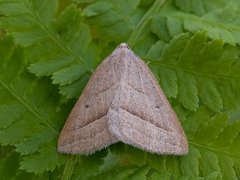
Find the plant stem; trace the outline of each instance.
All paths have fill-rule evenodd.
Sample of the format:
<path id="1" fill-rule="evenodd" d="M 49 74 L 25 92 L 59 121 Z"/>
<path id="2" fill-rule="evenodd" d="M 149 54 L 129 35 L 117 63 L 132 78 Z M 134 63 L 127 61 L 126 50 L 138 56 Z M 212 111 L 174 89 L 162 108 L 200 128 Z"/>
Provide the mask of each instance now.
<path id="1" fill-rule="evenodd" d="M 78 156 L 74 155 L 69 155 L 64 169 L 63 174 L 61 178 L 63 180 L 70 180 L 72 176 L 74 168 L 78 158 Z"/>
<path id="2" fill-rule="evenodd" d="M 132 32 L 128 40 L 129 45 L 132 47 L 135 45 L 136 41 L 142 33 L 142 32 L 144 28 L 151 19 L 162 7 L 165 2 L 165 0 L 156 0 L 154 4 L 151 7 L 141 19 L 137 25 Z"/>

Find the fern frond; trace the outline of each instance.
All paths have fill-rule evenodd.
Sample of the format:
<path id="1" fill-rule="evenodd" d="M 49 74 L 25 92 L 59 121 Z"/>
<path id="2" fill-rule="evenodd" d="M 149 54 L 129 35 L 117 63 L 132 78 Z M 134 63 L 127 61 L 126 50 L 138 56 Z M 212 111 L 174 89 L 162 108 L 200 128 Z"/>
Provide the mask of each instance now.
<path id="1" fill-rule="evenodd" d="M 111 39 L 120 40 L 120 44 L 122 39 L 126 39 L 130 34 L 137 24 L 144 12 L 139 8 L 138 7 L 140 0 L 129 0 L 122 2 L 120 2 L 116 0 L 102 0 L 100 1 L 96 1 L 90 4 L 86 7 L 84 9 L 82 13 L 82 15 L 88 17 L 87 21 L 88 20 L 91 26 L 92 26 L 96 29 L 98 33 L 97 36 L 102 37 L 103 37 L 107 40 L 113 41 Z"/>
<path id="2" fill-rule="evenodd" d="M 173 38 L 167 46 L 163 49 L 159 60 L 153 60 L 149 59 L 151 66 L 157 68 L 159 73 L 160 83 L 165 92 L 168 97 L 178 98 L 183 105 L 185 107 L 191 110 L 196 110 L 199 104 L 199 99 L 211 109 L 217 112 L 221 111 L 224 107 L 228 109 L 236 108 L 240 101 L 240 97 L 238 96 L 239 82 L 240 77 L 238 72 L 240 71 L 239 58 L 239 48 L 228 45 L 224 45 L 221 40 L 208 41 L 205 32 L 199 32 L 192 36 L 188 34 L 181 34 Z"/>
<path id="3" fill-rule="evenodd" d="M 240 161 L 240 156 L 239 151 L 233 150 L 233 148 L 240 149 L 240 144 L 235 142 L 237 142 L 240 140 L 239 133 L 240 124 L 239 123 L 239 117 L 233 117 L 234 121 L 230 120 L 228 115 L 224 112 L 213 117 L 209 114 L 207 118 L 198 114 L 194 114 L 190 115 L 188 119 L 184 122 L 184 126 L 189 138 L 191 144 L 197 149 L 200 154 L 199 162 L 202 166 L 199 166 L 199 171 L 203 174 L 204 178 L 210 175 L 215 177 L 216 173 L 220 178 L 225 179 L 237 179 L 239 176 L 238 170 L 234 168 L 236 162 Z M 209 113 L 207 109 L 202 107 L 197 111 L 201 111 L 200 113 L 205 115 Z M 237 131 L 229 132 L 229 128 L 233 126 L 239 129 Z M 229 139 L 225 138 L 225 142 L 221 141 L 227 132 Z M 195 131 L 188 124 L 195 124 Z M 199 122 L 194 121 L 198 117 Z M 226 141 L 228 145 L 226 147 Z M 213 174 L 213 172 L 217 172 Z"/>
<path id="4" fill-rule="evenodd" d="M 20 167 L 20 163 L 22 159 L 22 156 L 18 153 L 14 152 L 14 148 L 9 146 L 2 147 L 1 145 L 0 150 L 0 159 L 1 157 L 0 166 L 0 179 L 3 180 L 10 180 L 8 179 L 20 180 L 24 179 L 29 180 L 34 180 L 36 179 L 41 180 L 45 180 L 49 178 L 49 177 L 53 177 L 54 173 L 56 173 L 56 171 L 54 172 L 44 172 L 44 173 L 40 175 L 32 173 L 27 172 L 19 169 Z"/>
<path id="5" fill-rule="evenodd" d="M 108 151 L 106 150 L 101 150 L 103 151 L 99 151 L 92 155 L 86 156 L 82 156 L 78 158 L 80 159 L 76 164 L 74 170 L 74 179 L 77 179 L 86 180 L 91 178 L 98 174 L 100 171 L 101 166 L 103 166 L 105 159 L 108 153 Z M 92 168 L 89 168 L 90 167 Z"/>
<path id="6" fill-rule="evenodd" d="M 62 113 L 57 112 L 57 96 L 53 94 L 56 92 L 49 84 L 46 80 L 37 81 L 25 71 L 25 66 L 23 62 L 23 50 L 21 47 L 13 45 L 12 38 L 6 37 L 0 41 L 0 53 L 1 61 L 0 68 L 1 72 L 0 77 L 0 95 L 1 99 L 0 106 L 1 121 L 0 126 L 0 143 L 3 145 L 13 145 L 17 147 L 17 151 L 23 155 L 23 160 L 21 163 L 21 168 L 29 172 L 41 173 L 47 170 L 54 170 L 58 166 L 62 164 L 61 160 L 65 158 L 56 152 L 56 140 L 60 129 Z M 6 56 L 3 54 L 9 54 Z"/>
<path id="7" fill-rule="evenodd" d="M 176 35 L 185 32 L 190 32 L 195 33 L 199 31 L 206 31 L 209 37 L 214 40 L 221 39 L 226 43 L 231 45 L 240 44 L 240 36 L 239 19 L 240 5 L 238 1 L 223 1 L 220 3 L 217 1 L 202 1 L 188 0 L 184 1 L 174 0 L 174 3 L 170 1 L 167 6 L 165 6 L 153 20 L 152 25 L 152 31 L 157 34 L 159 38 L 167 42 Z M 181 11 L 177 10 L 180 9 Z"/>
<path id="8" fill-rule="evenodd" d="M 109 180 L 113 179 L 120 180 L 127 179 L 136 171 L 136 167 L 134 166 L 126 166 L 124 167 L 115 167 L 107 171 L 103 172 L 100 173 L 93 178 L 94 179 L 104 179 Z"/>
<path id="9" fill-rule="evenodd" d="M 57 16 L 58 1 L 56 0 L 51 1 L 45 0 L 40 2 L 35 0 L 31 1 L 12 1 L 8 2 L 3 0 L 0 6 L 0 14 L 5 15 L 0 17 L 0 26 L 7 30 L 8 34 L 12 34 L 17 44 L 20 44 L 26 48 L 26 55 L 27 61 L 32 63 L 29 67 L 29 71 L 39 76 L 52 76 L 53 82 L 62 86 L 71 84 L 82 80 L 93 69 L 94 65 L 93 61 L 98 58 L 93 59 L 84 53 L 91 54 L 96 54 L 92 50 L 90 29 L 89 29 L 88 25 L 84 24 L 81 15 L 81 11 L 74 5 L 69 6 Z M 60 92 L 64 91 L 64 95 L 71 97 L 75 95 L 69 94 L 60 88 Z"/>
<path id="10" fill-rule="evenodd" d="M 0 178 L 3 179 L 12 179 L 17 177 L 18 175 L 16 174 L 20 172 L 18 172 L 19 165 L 20 164 L 16 163 L 20 161 L 20 157 L 18 153 L 13 152 L 13 148 L 9 147 L 0 147 L 0 159 L 1 157 L 0 166 Z"/>
<path id="11" fill-rule="evenodd" d="M 0 144 L 7 146 L 0 149 L 0 179 L 8 178 L 17 179 L 145 179 L 235 179 L 240 178 L 240 137 L 239 104 L 240 100 L 239 89 L 240 70 L 239 55 L 240 34 L 239 23 L 239 2 L 235 0 L 223 0 L 219 1 L 209 0 L 173 0 L 169 1 L 159 0 L 129 0 L 125 2 L 113 0 L 70 0 L 72 2 L 52 0 L 18 0 L 12 1 L 0 0 L 0 140 Z M 109 148 L 88 156 L 69 156 L 61 155 L 56 151 L 58 135 L 68 114 L 74 102 L 68 103 L 69 98 L 78 97 L 99 61 L 109 54 L 118 43 L 128 41 L 134 52 L 147 61 L 169 99 L 184 127 L 190 144 L 190 151 L 188 155 L 180 157 L 151 154 L 121 143 L 114 144 Z M 2 38 L 4 32 L 14 38 L 15 45 L 10 37 Z M 60 96 L 56 89 L 56 84 L 59 88 Z M 27 72 L 26 67 L 33 75 Z M 6 175 L 1 174 L 6 171 Z M 10 163 L 11 167 L 7 169 Z"/>
<path id="12" fill-rule="evenodd" d="M 239 116 L 234 118 L 235 115 L 231 114 L 229 119 L 229 115 L 225 113 L 221 113 L 214 115 L 212 113 L 208 108 L 202 106 L 195 112 L 191 112 L 186 118 L 183 124 L 190 144 L 190 151 L 188 155 L 180 157 L 172 156 L 163 156 L 144 152 L 126 145 L 123 146 L 113 145 L 118 147 L 118 151 L 111 151 L 116 159 L 121 159 L 117 162 L 120 166 L 123 162 L 128 165 L 135 165 L 137 166 L 142 165 L 138 168 L 141 169 L 146 163 L 150 168 L 147 172 L 147 177 L 151 177 L 153 179 L 157 177 L 185 178 L 190 179 L 202 178 L 237 179 L 239 176 L 239 167 L 240 155 L 239 150 L 240 146 L 239 142 L 240 138 L 239 134 L 240 130 Z M 235 131 L 229 132 L 229 129 L 234 126 Z M 132 152 L 128 157 L 127 153 L 129 148 Z M 135 161 L 133 157 L 137 157 Z M 120 150 L 122 153 L 118 154 Z M 227 134 L 227 137 L 223 136 Z M 224 137 L 225 141 L 222 141 Z"/>

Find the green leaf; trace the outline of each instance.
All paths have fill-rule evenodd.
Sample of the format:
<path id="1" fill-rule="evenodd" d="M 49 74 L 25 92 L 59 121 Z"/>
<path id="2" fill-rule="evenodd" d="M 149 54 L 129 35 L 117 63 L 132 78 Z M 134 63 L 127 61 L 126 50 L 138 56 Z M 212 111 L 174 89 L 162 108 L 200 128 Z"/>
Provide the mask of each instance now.
<path id="1" fill-rule="evenodd" d="M 157 34 L 158 38 L 166 42 L 168 42 L 170 39 L 170 35 L 168 31 L 166 23 L 167 23 L 167 22 L 166 18 L 161 17 L 157 16 L 159 17 L 155 17 L 152 21 L 152 25 L 151 28 L 153 32 L 153 33 Z"/>
<path id="2" fill-rule="evenodd" d="M 240 65 L 239 61 L 240 53 L 239 45 L 240 41 L 239 15 L 240 4 L 238 0 L 174 0 L 170 1 L 160 0 L 128 0 L 123 2 L 114 0 L 73 0 L 69 1 L 45 0 L 41 1 L 33 0 L 0 0 L 0 144 L 7 147 L 0 147 L 0 179 L 132 179 L 238 179 L 240 175 L 240 145 L 239 80 Z M 70 111 L 96 67 L 120 42 L 128 42 L 135 53 L 147 63 L 154 73 L 180 120 L 188 139 L 190 152 L 185 156 L 165 155 L 152 154 L 122 143 L 116 143 L 109 148 L 88 156 L 70 155 L 62 155 L 57 152 L 57 140 L 61 129 Z"/>
<path id="3" fill-rule="evenodd" d="M 41 173 L 45 171 L 53 171 L 56 167 L 60 165 L 64 162 L 62 157 L 57 153 L 56 152 L 56 144 L 51 144 L 50 146 L 46 146 L 40 150 L 39 151 L 38 153 L 32 154 L 34 155 L 24 157 L 22 162 L 19 164 L 21 164 L 20 169 L 23 169 L 29 171 L 27 172 Z"/>
<path id="4" fill-rule="evenodd" d="M 12 124 L 13 123 L 18 119 L 19 119 L 21 115 L 24 110 L 22 107 L 17 104 L 13 104 L 9 105 L 4 105 L 0 106 L 0 120 L 1 128 L 5 128 Z"/>
<path id="5" fill-rule="evenodd" d="M 238 25 L 239 23 L 239 18 L 240 6 L 239 1 L 232 0 L 228 1 L 223 0 L 222 2 L 214 1 L 186 0 L 182 1 L 178 0 L 174 0 L 176 4 L 167 5 L 160 11 L 157 17 L 157 23 L 154 21 L 152 31 L 158 35 L 160 35 L 159 33 L 164 30 L 164 35 L 158 37 L 165 38 L 162 36 L 169 34 L 177 34 L 174 32 L 181 32 L 181 27 L 187 31 L 195 33 L 201 30 L 206 31 L 209 37 L 214 40 L 221 39 L 225 42 L 232 45 L 239 44 L 240 42 L 240 29 Z M 160 19 L 174 19 L 175 25 L 169 26 L 169 22 L 165 21 L 160 21 Z M 155 24 L 159 24 L 160 25 L 154 25 Z M 162 30 L 159 29 L 162 27 Z M 180 10 L 177 9 L 180 8 Z"/>
<path id="6" fill-rule="evenodd" d="M 237 178 L 236 174 L 236 170 L 233 169 L 234 164 L 235 160 L 238 161 L 240 157 L 238 151 L 232 151 L 232 146 L 240 148 L 240 144 L 234 144 L 234 142 L 230 142 L 227 147 L 221 144 L 215 143 L 220 136 L 222 140 L 224 133 L 226 136 L 226 131 L 231 127 L 231 123 L 228 116 L 224 113 L 212 117 L 210 115 L 207 119 L 200 121 L 200 127 L 194 130 L 188 131 L 190 127 L 184 126 L 186 130 L 187 134 L 192 131 L 195 131 L 194 135 L 189 136 L 190 140 L 190 144 L 194 145 L 196 149 L 197 148 L 201 155 L 201 158 L 199 158 L 199 162 L 200 172 L 202 172 L 205 177 L 217 177 L 225 179 L 226 178 L 235 179 Z M 201 117 L 204 111 L 206 115 L 207 111 L 205 110 L 203 108 L 201 114 L 194 114 L 187 119 L 184 124 L 188 124 L 188 121 L 196 117 Z M 234 132 L 232 133 L 229 132 L 227 138 L 234 139 L 238 138 L 238 134 Z M 240 125 L 235 123 L 235 124 L 236 128 Z M 240 122 L 237 119 L 236 122 Z M 238 130 L 239 133 L 239 128 Z"/>
<path id="7" fill-rule="evenodd" d="M 170 69 L 166 70 L 167 69 L 163 69 L 158 72 L 161 86 L 163 89 L 166 95 L 166 96 L 176 98 L 178 93 L 177 76 L 175 71 Z"/>
<path id="8" fill-rule="evenodd" d="M 173 37 L 177 35 L 182 33 L 183 32 L 183 28 L 182 23 L 180 20 L 175 18 L 170 17 L 168 18 L 167 19 L 167 26 L 170 36 Z M 174 27 L 176 28 L 171 28 Z"/>
<path id="9" fill-rule="evenodd" d="M 59 155 L 56 151 L 56 138 L 59 132 L 60 122 L 62 114 L 57 111 L 57 97 L 56 92 L 49 84 L 46 80 L 39 80 L 37 81 L 24 70 L 25 66 L 23 63 L 23 49 L 14 45 L 11 38 L 6 37 L 0 41 L 0 47 L 7 47 L 10 51 L 9 57 L 1 58 L 0 68 L 1 72 L 0 79 L 0 88 L 1 104 L 0 102 L 1 118 L 0 143 L 3 145 L 11 144 L 17 147 L 17 151 L 24 155 L 28 154 L 28 156 L 23 156 L 23 159 L 21 163 L 21 168 L 29 172 L 42 173 L 47 170 L 53 170 L 62 163 L 63 156 Z M 14 66 L 9 69 L 8 70 L 9 64 L 15 64 L 16 61 L 19 66 Z M 51 147 L 51 150 L 50 150 L 46 147 Z"/>
<path id="10" fill-rule="evenodd" d="M 206 143 L 210 142 L 215 140 L 221 132 L 221 128 L 222 130 L 225 126 L 226 122 L 228 118 L 226 114 L 219 114 L 219 115 L 205 121 L 203 125 L 199 127 L 197 133 L 195 134 L 195 138 Z M 208 134 L 209 131 L 211 131 L 211 134 Z"/>
<path id="11" fill-rule="evenodd" d="M 17 175 L 18 169 L 18 162 L 20 161 L 20 157 L 19 154 L 13 152 L 11 147 L 0 147 L 0 154 L 1 158 L 0 167 L 0 175 L 1 179 L 8 179 L 12 178 L 12 179 Z"/>
<path id="12" fill-rule="evenodd" d="M 116 167 L 110 170 L 100 173 L 96 176 L 93 178 L 91 179 L 104 179 L 109 180 L 114 179 L 119 180 L 123 180 L 127 178 L 132 174 L 133 174 L 136 169 L 136 167 L 129 166 L 129 167 L 127 166 L 125 167 L 121 167 L 116 168 Z"/>
<path id="13" fill-rule="evenodd" d="M 107 11 L 111 9 L 111 5 L 110 4 L 106 2 L 100 1 L 101 2 L 97 2 L 88 6 L 88 7 L 84 9 L 82 13 L 84 16 L 88 16 L 88 17 L 92 16 L 96 16 L 102 14 Z"/>
<path id="14" fill-rule="evenodd" d="M 202 166 L 201 167 L 201 171 L 202 171 L 204 176 L 209 178 L 210 180 L 211 178 L 207 176 L 212 176 L 216 178 L 217 177 L 220 175 L 221 175 L 221 171 L 219 166 L 219 162 L 218 158 L 216 154 L 208 151 L 202 151 L 201 157 L 202 156 L 201 162 Z M 212 174 L 213 173 L 215 174 Z"/>
<path id="15" fill-rule="evenodd" d="M 68 84 L 70 84 L 75 81 L 79 79 L 85 72 L 85 70 L 82 65 L 77 64 L 73 64 L 68 67 L 61 70 L 53 74 L 53 78 L 52 76 L 53 82 L 55 84 L 60 84 L 62 86 Z"/>
<path id="16" fill-rule="evenodd" d="M 100 169 L 104 162 L 104 159 L 108 152 L 106 151 L 101 151 L 91 155 L 87 156 L 83 156 L 79 157 L 79 160 L 77 164 L 76 163 L 75 172 L 74 178 L 79 179 L 88 179 L 93 176 L 98 174 L 100 171 Z"/>
<path id="17" fill-rule="evenodd" d="M 154 169 L 161 172 L 166 170 L 166 157 L 164 156 L 160 156 L 156 154 L 152 154 L 148 153 L 147 156 L 147 161 L 150 166 Z"/>
<path id="18" fill-rule="evenodd" d="M 146 180 L 147 178 L 147 173 L 148 173 L 150 168 L 148 166 L 144 166 L 140 168 L 128 177 L 130 180 Z"/>
<path id="19" fill-rule="evenodd" d="M 42 2 L 36 1 L 32 1 L 28 3 L 23 1 L 6 2 L 2 2 L 2 6 L 0 8 L 0 12 L 4 14 L 1 18 L 0 23 L 0 27 L 3 27 L 14 36 L 15 42 L 20 44 L 26 47 L 26 55 L 27 61 L 32 63 L 29 67 L 29 71 L 39 76 L 52 76 L 53 82 L 60 85 L 71 84 L 80 79 L 89 71 L 93 68 L 93 64 L 87 62 L 86 52 L 94 54 L 88 47 L 91 41 L 91 33 L 88 25 L 82 22 L 81 11 L 74 5 L 70 5 L 66 8 L 58 15 L 55 14 L 58 7 L 57 0 L 50 1 L 46 0 Z M 67 97 L 72 95 L 66 94 Z M 71 71 L 74 75 L 68 72 Z M 63 76 L 66 79 L 62 79 Z"/>
<path id="20" fill-rule="evenodd" d="M 190 146 L 190 151 L 188 155 L 182 158 L 181 159 L 181 170 L 183 174 L 185 174 L 190 177 L 198 177 L 199 175 L 199 168 L 198 170 L 199 164 L 199 159 L 201 158 L 201 154 L 200 154 L 199 150 L 194 147 Z"/>
<path id="21" fill-rule="evenodd" d="M 126 151 L 128 158 L 131 162 L 132 164 L 136 164 L 138 166 L 142 166 L 146 163 L 146 159 L 144 158 L 146 155 L 146 153 L 144 151 L 137 149 L 133 147 L 128 146 L 126 149 Z"/>
<path id="22" fill-rule="evenodd" d="M 220 165 L 222 172 L 222 178 L 225 179 L 236 179 L 236 180 L 239 178 L 236 175 L 234 168 L 234 164 L 233 160 L 229 157 L 225 155 L 223 155 L 219 157 Z"/>
<path id="23" fill-rule="evenodd" d="M 7 146 L 5 147 L 0 147 L 0 155 L 1 159 L 0 164 L 0 178 L 4 180 L 7 179 L 14 179 L 18 180 L 25 179 L 36 179 L 43 180 L 47 178 L 48 174 L 46 173 L 41 175 L 37 175 L 30 173 L 24 172 L 26 171 L 19 170 L 19 163 L 21 159 L 21 157 L 18 153 L 14 152 L 12 147 Z"/>
<path id="24" fill-rule="evenodd" d="M 135 27 L 136 26 L 138 21 L 139 21 L 139 17 L 141 17 L 142 13 L 142 11 L 136 7 L 140 4 L 140 0 L 129 0 L 122 2 L 123 1 L 112 0 L 108 0 L 106 1 L 97 1 L 90 4 L 86 7 L 84 9 L 82 13 L 83 16 L 87 16 L 88 18 L 89 23 L 96 28 L 98 37 L 105 37 L 106 40 L 110 41 L 113 39 L 123 40 L 128 36 L 129 36 L 131 32 Z"/>
<path id="25" fill-rule="evenodd" d="M 166 44 L 166 43 L 163 42 L 163 41 L 159 41 L 157 42 L 153 45 L 151 47 L 149 51 L 147 52 L 146 57 L 149 59 L 156 59 L 161 56 L 163 50 Z"/>
<path id="26" fill-rule="evenodd" d="M 239 47 L 228 46 L 224 47 L 222 41 L 217 40 L 213 41 L 207 41 L 205 32 L 200 32 L 190 37 L 186 34 L 181 34 L 173 38 L 164 49 L 159 60 L 151 60 L 150 62 L 152 67 L 159 69 L 160 84 L 167 96 L 176 98 L 177 97 L 184 107 L 192 110 L 196 110 L 199 104 L 199 100 L 214 111 L 218 112 L 225 108 L 230 109 L 238 106 L 238 99 L 240 100 L 237 92 L 239 88 L 239 76 L 237 72 L 240 71 L 240 66 L 238 62 Z M 225 98 L 227 93 L 229 98 Z M 231 91 L 229 88 L 231 85 Z"/>
<path id="27" fill-rule="evenodd" d="M 152 180 L 166 179 L 170 179 L 171 177 L 171 175 L 169 173 L 165 172 L 166 173 L 161 173 L 161 174 L 157 172 L 154 172 L 152 176 L 151 177 Z"/>
<path id="28" fill-rule="evenodd" d="M 196 85 L 197 87 L 197 82 L 194 76 L 190 75 L 184 75 L 186 74 L 182 72 L 178 72 L 179 86 L 179 99 L 183 106 L 191 110 L 196 110 L 198 106 L 199 99 L 198 98 L 198 91 Z"/>

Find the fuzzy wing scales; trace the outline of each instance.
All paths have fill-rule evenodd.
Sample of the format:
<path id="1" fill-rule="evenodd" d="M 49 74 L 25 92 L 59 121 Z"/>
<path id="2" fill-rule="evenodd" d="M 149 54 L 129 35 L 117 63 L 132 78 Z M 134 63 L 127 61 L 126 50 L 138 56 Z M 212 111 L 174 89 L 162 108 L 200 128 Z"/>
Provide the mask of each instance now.
<path id="1" fill-rule="evenodd" d="M 186 137 L 174 111 L 173 110 L 163 92 L 149 69 L 142 60 L 141 60 L 132 53 L 129 53 L 128 59 L 128 63 L 125 69 L 126 73 L 125 83 L 122 83 L 121 91 L 116 95 L 108 115 L 109 116 L 110 130 L 118 139 L 124 142 L 148 151 L 161 154 L 177 154 L 179 155 L 188 153 L 188 146 Z"/>

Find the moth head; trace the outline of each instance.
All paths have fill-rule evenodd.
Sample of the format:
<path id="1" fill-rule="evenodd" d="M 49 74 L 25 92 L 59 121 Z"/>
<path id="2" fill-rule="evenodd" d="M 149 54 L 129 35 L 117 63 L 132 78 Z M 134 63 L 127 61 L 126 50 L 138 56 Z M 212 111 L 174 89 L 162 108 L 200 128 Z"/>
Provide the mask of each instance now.
<path id="1" fill-rule="evenodd" d="M 116 48 L 125 48 L 130 49 L 128 45 L 126 43 L 122 43 Z"/>

